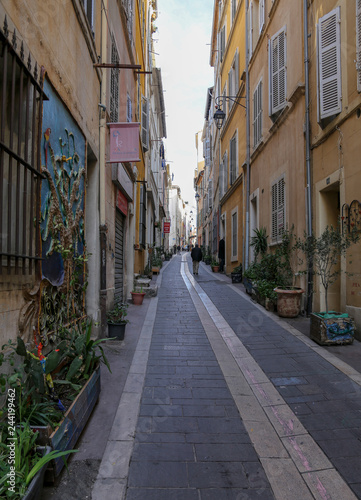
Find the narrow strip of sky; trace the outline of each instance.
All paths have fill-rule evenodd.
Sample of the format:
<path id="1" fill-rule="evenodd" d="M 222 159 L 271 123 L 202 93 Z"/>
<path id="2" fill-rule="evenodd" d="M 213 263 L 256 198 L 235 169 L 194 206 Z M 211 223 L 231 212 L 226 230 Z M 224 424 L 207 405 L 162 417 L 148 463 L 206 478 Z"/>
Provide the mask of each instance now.
<path id="1" fill-rule="evenodd" d="M 213 7 L 213 0 L 158 0 L 158 6 L 159 16 L 156 22 L 158 30 L 154 35 L 157 66 L 161 68 L 162 74 L 166 112 L 167 134 L 166 148 L 167 156 L 174 174 L 174 183 L 180 186 L 183 199 L 191 204 L 194 202 L 193 177 L 197 161 L 195 145 L 195 133 L 203 128 L 207 89 L 213 85 L 213 70 L 209 65 Z"/>

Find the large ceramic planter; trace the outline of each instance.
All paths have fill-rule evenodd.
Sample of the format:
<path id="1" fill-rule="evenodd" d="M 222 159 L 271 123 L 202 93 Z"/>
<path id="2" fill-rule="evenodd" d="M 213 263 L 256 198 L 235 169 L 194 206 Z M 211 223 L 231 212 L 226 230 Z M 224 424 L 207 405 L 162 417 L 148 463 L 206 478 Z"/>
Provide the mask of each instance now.
<path id="1" fill-rule="evenodd" d="M 121 341 L 124 340 L 125 332 L 126 322 L 122 322 L 118 323 L 108 323 L 108 337 L 117 340 Z"/>
<path id="2" fill-rule="evenodd" d="M 310 338 L 321 345 L 336 345 L 353 344 L 355 329 L 354 319 L 345 314 L 332 311 L 329 313 L 311 313 L 311 321 Z"/>
<path id="3" fill-rule="evenodd" d="M 45 472 L 48 464 L 45 464 L 37 473 L 33 478 L 28 487 L 22 500 L 40 500 L 44 481 Z M 46 447 L 41 447 L 42 455 L 43 457 L 51 452 L 51 446 L 44 446 Z"/>
<path id="4" fill-rule="evenodd" d="M 82 389 L 65 414 L 63 419 L 55 430 L 51 434 L 46 436 L 47 431 L 49 427 L 41 428 L 37 427 L 33 428 L 42 432 L 42 439 L 47 441 L 47 443 L 53 450 L 62 451 L 74 449 L 77 441 L 81 434 L 87 422 L 98 399 L 100 392 L 100 367 L 98 366 Z M 47 482 L 54 482 L 57 477 L 65 465 L 63 459 L 67 460 L 66 456 L 52 460 L 48 465 L 46 472 L 45 478 Z"/>
<path id="5" fill-rule="evenodd" d="M 159 274 L 160 270 L 160 267 L 158 266 L 153 266 L 152 269 L 152 273 L 155 274 Z"/>
<path id="6" fill-rule="evenodd" d="M 277 312 L 280 317 L 291 318 L 297 317 L 300 313 L 301 309 L 301 298 L 304 291 L 303 289 L 295 287 L 288 287 L 283 288 L 275 288 L 274 290 L 277 294 Z"/>
<path id="7" fill-rule="evenodd" d="M 219 267 L 221 266 L 212 266 L 212 272 L 219 272 Z"/>
<path id="8" fill-rule="evenodd" d="M 145 294 L 145 292 L 131 292 L 133 304 L 136 305 L 142 305 Z"/>

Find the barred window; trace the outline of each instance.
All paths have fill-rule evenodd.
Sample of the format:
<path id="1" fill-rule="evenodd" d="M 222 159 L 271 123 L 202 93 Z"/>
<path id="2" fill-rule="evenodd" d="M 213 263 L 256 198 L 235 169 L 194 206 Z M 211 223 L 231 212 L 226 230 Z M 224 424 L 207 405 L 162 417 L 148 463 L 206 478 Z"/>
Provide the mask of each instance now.
<path id="1" fill-rule="evenodd" d="M 18 45 L 15 33 L 10 41 L 6 17 L 2 31 L 0 28 L 0 41 L 1 45 L 0 56 L 0 274 L 5 268 L 8 274 L 34 274 L 39 271 L 40 253 L 39 221 L 40 207 L 40 186 L 42 177 L 40 163 L 40 149 L 42 118 L 41 112 L 43 99 L 48 99 L 42 91 L 44 70 L 39 71 L 36 62 L 32 61 L 30 53 L 26 59 L 23 42 L 18 53 Z"/>
<path id="2" fill-rule="evenodd" d="M 115 68 L 111 68 L 110 91 L 110 122 L 118 122 L 119 112 L 119 69 Z M 119 62 L 119 54 L 117 48 L 115 38 L 113 33 L 110 39 L 112 39 L 111 52 L 111 63 L 115 64 Z"/>

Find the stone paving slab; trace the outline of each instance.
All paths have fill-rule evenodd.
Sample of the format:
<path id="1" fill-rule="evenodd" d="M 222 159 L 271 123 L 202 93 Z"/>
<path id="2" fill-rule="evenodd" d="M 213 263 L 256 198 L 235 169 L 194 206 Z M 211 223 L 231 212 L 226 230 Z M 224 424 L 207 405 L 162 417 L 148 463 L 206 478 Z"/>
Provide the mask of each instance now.
<path id="1" fill-rule="evenodd" d="M 361 489 L 360 469 L 361 465 L 360 441 L 361 437 L 361 381 L 355 372 L 339 363 L 332 363 L 332 356 L 321 355 L 310 340 L 290 325 L 284 328 L 283 323 L 241 295 L 239 287 L 230 284 L 226 277 L 212 273 L 201 263 L 200 276 L 193 276 L 189 270 L 191 263 L 177 256 L 163 268 L 157 281 L 159 291 L 142 330 L 144 343 L 140 342 L 118 411 L 93 491 L 93 500 L 136 500 L 272 500 L 353 500 Z"/>

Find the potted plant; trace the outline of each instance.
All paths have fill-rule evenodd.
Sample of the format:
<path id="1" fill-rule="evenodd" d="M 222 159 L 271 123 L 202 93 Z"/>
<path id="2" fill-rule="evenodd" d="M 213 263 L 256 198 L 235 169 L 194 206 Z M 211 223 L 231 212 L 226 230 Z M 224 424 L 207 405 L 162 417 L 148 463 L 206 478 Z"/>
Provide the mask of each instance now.
<path id="1" fill-rule="evenodd" d="M 353 342 L 355 329 L 354 320 L 348 314 L 329 310 L 328 293 L 331 286 L 338 278 L 343 271 L 341 265 L 341 259 L 345 257 L 350 246 L 358 242 L 360 238 L 360 234 L 353 231 L 349 232 L 347 231 L 343 232 L 339 227 L 327 226 L 325 229 L 318 237 L 313 234 L 309 236 L 305 234 L 304 238 L 297 241 L 297 247 L 305 254 L 308 265 L 308 269 L 312 268 L 314 275 L 319 277 L 319 281 L 323 288 L 325 300 L 325 312 L 311 313 L 311 326 L 310 337 L 321 345 L 344 344 L 349 344 Z"/>
<path id="2" fill-rule="evenodd" d="M 140 291 L 134 290 L 131 293 L 133 305 L 142 305 L 145 294 L 145 292 L 143 292 L 143 288 L 141 287 Z"/>
<path id="3" fill-rule="evenodd" d="M 218 261 L 216 260 L 212 260 L 211 264 L 212 272 L 219 272 L 219 270 L 220 266 Z"/>
<path id="4" fill-rule="evenodd" d="M 113 308 L 107 312 L 108 333 L 108 337 L 113 338 L 117 340 L 124 340 L 125 330 L 126 324 L 130 321 L 126 319 L 128 308 L 128 304 L 120 301 L 119 299 L 116 299 Z"/>
<path id="5" fill-rule="evenodd" d="M 257 228 L 252 231 L 256 234 L 252 236 L 250 245 L 252 246 L 254 250 L 255 262 L 257 262 L 258 255 L 261 254 L 261 256 L 265 255 L 267 251 L 268 245 L 268 236 L 266 233 L 266 228 L 262 227 L 261 228 Z"/>
<path id="6" fill-rule="evenodd" d="M 242 281 L 242 264 L 240 264 L 234 268 L 233 269 L 231 273 L 232 283 L 241 283 Z"/>
<path id="7" fill-rule="evenodd" d="M 277 312 L 280 317 L 289 318 L 297 317 L 301 311 L 301 299 L 304 292 L 302 288 L 295 285 L 295 279 L 296 275 L 294 268 L 298 261 L 297 251 L 298 249 L 296 245 L 293 245 L 293 226 L 290 231 L 285 230 L 280 244 L 275 251 L 275 255 L 278 260 L 276 273 L 274 279 L 277 285 L 274 290 L 277 295 Z"/>

